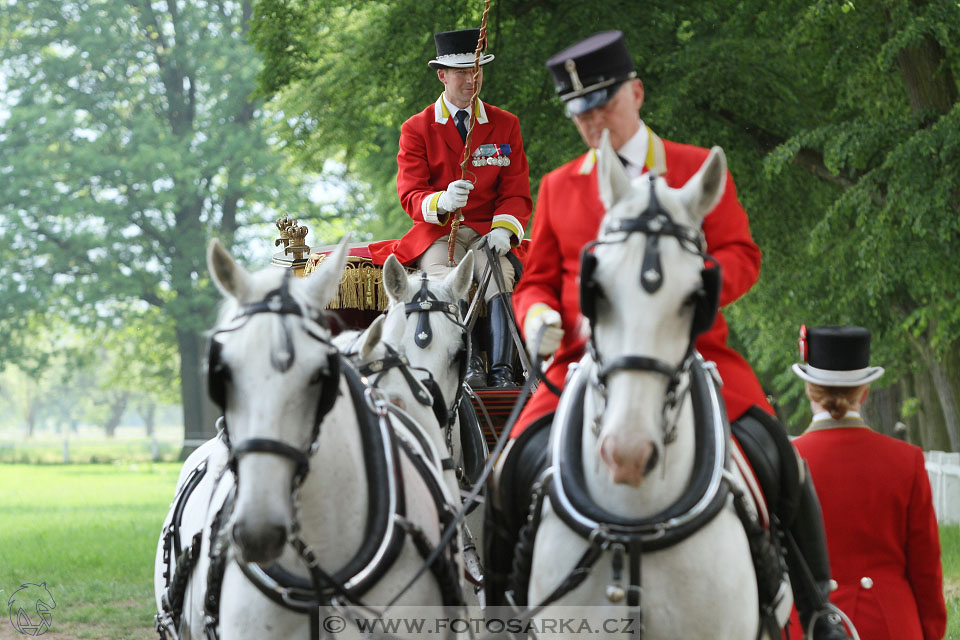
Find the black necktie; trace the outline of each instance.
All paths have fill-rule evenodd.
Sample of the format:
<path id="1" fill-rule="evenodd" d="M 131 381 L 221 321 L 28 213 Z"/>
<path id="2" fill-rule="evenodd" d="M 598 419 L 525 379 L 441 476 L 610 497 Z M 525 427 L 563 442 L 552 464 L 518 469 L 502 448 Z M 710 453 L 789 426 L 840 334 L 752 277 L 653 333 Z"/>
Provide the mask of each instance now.
<path id="1" fill-rule="evenodd" d="M 460 135 L 462 141 L 466 142 L 467 130 L 464 120 L 468 117 L 468 111 L 461 109 L 456 113 L 454 117 L 457 129 Z"/>
<path id="2" fill-rule="evenodd" d="M 629 161 L 623 156 L 619 154 L 616 154 L 624 168 L 627 168 L 629 165 Z"/>

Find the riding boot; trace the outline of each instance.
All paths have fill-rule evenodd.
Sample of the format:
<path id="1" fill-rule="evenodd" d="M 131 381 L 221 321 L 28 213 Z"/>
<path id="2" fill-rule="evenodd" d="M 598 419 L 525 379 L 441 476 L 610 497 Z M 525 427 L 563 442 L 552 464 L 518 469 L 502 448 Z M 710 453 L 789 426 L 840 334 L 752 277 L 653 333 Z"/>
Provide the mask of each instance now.
<path id="1" fill-rule="evenodd" d="M 516 356 L 516 347 L 510 327 L 512 320 L 507 310 L 507 305 L 511 304 L 510 295 L 501 293 L 493 297 L 488 303 L 488 338 L 490 370 L 487 382 L 489 387 L 498 388 L 515 386 L 513 363 Z"/>
<path id="2" fill-rule="evenodd" d="M 481 355 L 482 345 L 482 333 L 479 328 L 480 322 L 476 322 L 472 330 L 470 336 L 470 358 L 467 367 L 464 380 L 472 389 L 487 387 L 487 376 Z M 466 316 L 467 306 L 465 302 L 461 302 L 462 315 Z"/>
<path id="3" fill-rule="evenodd" d="M 511 605 L 506 594 L 511 591 L 512 604 L 523 608 L 527 603 L 527 588 L 535 532 L 529 524 L 532 489 L 546 466 L 552 414 L 534 422 L 513 442 L 500 466 L 499 486 L 489 485 L 485 505 L 484 540 L 484 556 L 486 603 L 492 607 Z"/>
<path id="4" fill-rule="evenodd" d="M 849 640 L 849 636 L 839 615 L 827 607 L 833 583 L 831 575 L 821 508 L 809 474 L 805 469 L 804 478 L 800 486 L 795 517 L 788 527 L 788 539 L 786 547 L 786 558 L 791 578 L 796 607 L 805 635 L 812 618 L 816 615 L 816 620 L 810 640 Z"/>

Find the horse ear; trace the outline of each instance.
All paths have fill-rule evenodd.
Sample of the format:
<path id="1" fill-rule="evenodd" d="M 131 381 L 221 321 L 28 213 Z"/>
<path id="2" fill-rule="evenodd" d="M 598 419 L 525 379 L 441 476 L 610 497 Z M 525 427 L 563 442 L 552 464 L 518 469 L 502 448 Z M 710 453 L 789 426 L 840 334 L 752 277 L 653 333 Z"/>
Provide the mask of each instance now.
<path id="1" fill-rule="evenodd" d="M 384 321 L 383 334 L 381 341 L 388 343 L 397 348 L 401 346 L 406 328 L 406 314 L 404 305 L 393 304 L 389 307 L 387 312 L 384 316 Z"/>
<path id="2" fill-rule="evenodd" d="M 384 322 L 387 316 L 380 315 L 374 320 L 363 334 L 362 343 L 359 350 L 359 356 L 361 360 L 365 360 L 369 359 L 371 353 L 376 346 L 380 343 L 382 339 Z"/>
<path id="3" fill-rule="evenodd" d="M 207 260 L 208 268 L 214 282 L 223 294 L 238 299 L 242 298 L 248 289 L 250 277 L 247 271 L 235 261 L 224 245 L 218 239 L 214 238 L 208 243 L 207 254 Z"/>
<path id="4" fill-rule="evenodd" d="M 349 249 L 348 244 L 350 235 L 346 233 L 336 248 L 305 281 L 307 286 L 307 294 L 318 307 L 326 307 L 338 292 Z"/>
<path id="5" fill-rule="evenodd" d="M 475 259 L 473 250 L 470 250 L 452 272 L 445 277 L 444 281 L 444 285 L 450 287 L 455 300 L 465 298 L 473 279 L 474 263 Z"/>
<path id="6" fill-rule="evenodd" d="M 623 198 L 630 193 L 631 189 L 630 179 L 625 170 L 610 142 L 609 130 L 605 129 L 602 134 L 601 144 L 597 152 L 597 177 L 600 197 L 607 211 L 611 209 Z"/>
<path id="7" fill-rule="evenodd" d="M 390 254 L 384 264 L 383 269 L 383 276 L 384 286 L 390 300 L 394 303 L 406 300 L 407 296 L 408 279 L 406 271 L 394 254 Z"/>
<path id="8" fill-rule="evenodd" d="M 721 147 L 715 146 L 711 150 L 706 160 L 697 172 L 680 190 L 679 197 L 693 217 L 695 223 L 699 224 L 706 215 L 715 208 L 724 193 L 727 173 L 727 165 L 725 155 Z"/>

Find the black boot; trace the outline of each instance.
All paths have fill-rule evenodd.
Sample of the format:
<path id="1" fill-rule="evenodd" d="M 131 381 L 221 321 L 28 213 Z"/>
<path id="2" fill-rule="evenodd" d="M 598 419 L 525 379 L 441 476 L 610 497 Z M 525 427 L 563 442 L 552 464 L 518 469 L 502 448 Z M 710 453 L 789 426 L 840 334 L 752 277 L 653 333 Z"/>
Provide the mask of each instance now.
<path id="1" fill-rule="evenodd" d="M 850 640 L 849 636 L 839 615 L 827 608 L 832 583 L 821 509 L 809 472 L 807 470 L 799 491 L 797 509 L 794 520 L 788 527 L 786 551 L 786 557 L 794 593 L 795 605 L 805 634 L 811 621 L 816 615 L 816 620 L 810 640 Z"/>
<path id="2" fill-rule="evenodd" d="M 488 303 L 488 340 L 490 369 L 487 382 L 489 387 L 508 387 L 515 386 L 513 363 L 516 356 L 516 348 L 510 328 L 511 317 L 508 313 L 506 305 L 511 304 L 509 294 L 497 294 Z"/>
<path id="3" fill-rule="evenodd" d="M 505 593 L 511 592 L 513 603 L 522 608 L 527 602 L 527 587 L 529 576 L 529 566 L 532 555 L 532 537 L 535 532 L 527 530 L 524 536 L 522 531 L 527 523 L 533 486 L 547 465 L 547 455 L 552 417 L 551 413 L 529 425 L 515 441 L 501 464 L 499 486 L 488 485 L 485 506 L 484 539 L 484 556 L 486 604 L 491 607 L 501 607 L 510 604 Z"/>
<path id="4" fill-rule="evenodd" d="M 476 322 L 471 332 L 470 339 L 470 357 L 466 371 L 464 380 L 472 389 L 487 387 L 487 377 L 481 353 L 483 347 L 482 342 L 482 333 L 479 328 L 479 322 Z M 467 307 L 466 303 L 461 303 L 462 315 L 466 315 Z"/>

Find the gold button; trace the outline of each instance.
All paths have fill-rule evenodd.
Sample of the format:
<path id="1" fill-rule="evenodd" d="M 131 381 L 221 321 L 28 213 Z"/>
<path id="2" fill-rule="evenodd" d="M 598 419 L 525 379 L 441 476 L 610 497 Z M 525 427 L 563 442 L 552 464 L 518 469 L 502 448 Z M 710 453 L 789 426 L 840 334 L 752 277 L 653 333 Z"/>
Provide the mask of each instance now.
<path id="1" fill-rule="evenodd" d="M 871 589 L 874 583 L 874 581 L 869 577 L 862 577 L 860 581 L 861 586 L 865 589 Z"/>

